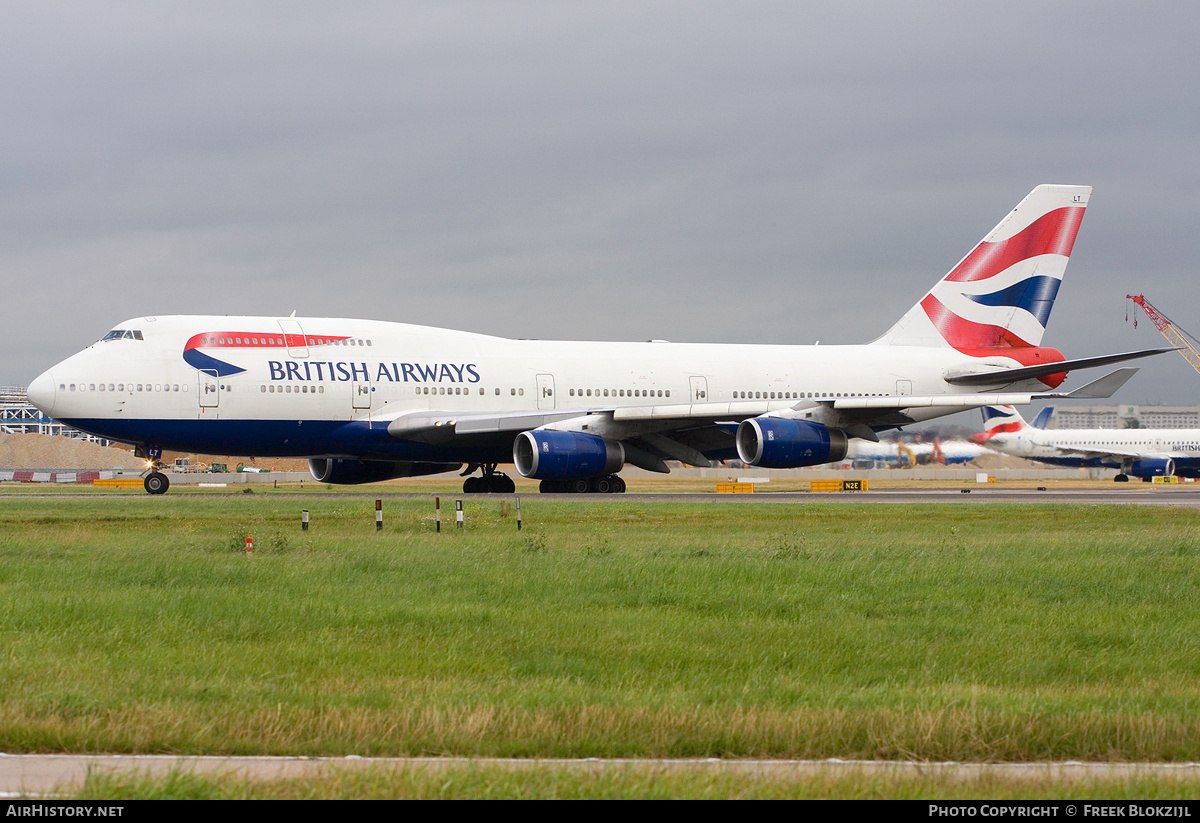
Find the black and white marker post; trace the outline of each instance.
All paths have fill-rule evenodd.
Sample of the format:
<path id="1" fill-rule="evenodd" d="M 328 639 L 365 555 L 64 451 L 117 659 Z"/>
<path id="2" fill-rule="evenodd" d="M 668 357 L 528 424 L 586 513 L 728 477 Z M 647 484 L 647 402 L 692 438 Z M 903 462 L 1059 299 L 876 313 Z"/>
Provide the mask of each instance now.
<path id="1" fill-rule="evenodd" d="M 378 532 L 383 529 L 383 519 L 381 503 L 381 499 L 377 499 L 375 502 L 376 516 L 376 528 Z"/>

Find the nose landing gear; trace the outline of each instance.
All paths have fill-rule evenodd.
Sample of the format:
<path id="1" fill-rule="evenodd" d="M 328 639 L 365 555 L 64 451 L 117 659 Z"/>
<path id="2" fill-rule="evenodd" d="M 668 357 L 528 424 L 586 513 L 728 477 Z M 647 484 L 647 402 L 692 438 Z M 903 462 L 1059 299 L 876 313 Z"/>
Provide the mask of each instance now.
<path id="1" fill-rule="evenodd" d="M 137 447 L 134 452 L 135 456 L 147 458 L 148 471 L 143 473 L 144 480 L 143 485 L 146 492 L 153 495 L 159 495 L 164 493 L 168 490 L 170 483 L 166 475 L 160 471 L 164 464 L 161 459 L 163 449 L 155 447 Z"/>

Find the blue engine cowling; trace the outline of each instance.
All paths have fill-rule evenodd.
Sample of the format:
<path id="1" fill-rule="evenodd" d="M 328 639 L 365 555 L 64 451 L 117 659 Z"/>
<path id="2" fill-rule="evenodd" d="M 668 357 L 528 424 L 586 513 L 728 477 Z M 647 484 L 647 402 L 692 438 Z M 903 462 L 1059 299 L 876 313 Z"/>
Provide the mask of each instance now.
<path id="1" fill-rule="evenodd" d="M 745 420 L 739 425 L 736 436 L 736 444 L 740 458 L 748 464 L 766 468 L 795 468 L 842 460 L 847 454 L 847 438 L 844 432 L 812 422 L 770 417 L 758 417 Z"/>
<path id="2" fill-rule="evenodd" d="M 1175 472 L 1174 461 L 1170 458 L 1144 458 L 1132 462 L 1128 474 L 1140 478 L 1150 478 L 1160 476 L 1172 476 Z"/>
<path id="3" fill-rule="evenodd" d="M 335 484 L 357 484 L 379 482 L 399 478 L 420 476 L 458 470 L 462 463 L 401 462 L 327 458 L 311 458 L 308 462 L 310 472 L 317 481 Z"/>
<path id="4" fill-rule="evenodd" d="M 524 477 L 539 479 L 572 479 L 593 477 L 619 472 L 625 463 L 624 449 L 620 442 L 588 434 L 543 430 L 533 430 L 521 433 L 515 440 L 513 450 L 514 462 L 519 473 Z"/>

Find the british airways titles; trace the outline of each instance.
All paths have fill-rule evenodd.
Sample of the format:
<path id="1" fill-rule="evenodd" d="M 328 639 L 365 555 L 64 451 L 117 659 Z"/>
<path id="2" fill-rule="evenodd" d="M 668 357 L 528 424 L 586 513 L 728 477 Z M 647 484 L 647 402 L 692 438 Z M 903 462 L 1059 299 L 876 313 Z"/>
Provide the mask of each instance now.
<path id="1" fill-rule="evenodd" d="M 271 361 L 267 363 L 271 381 L 301 381 L 306 382 L 321 381 L 344 382 L 352 381 L 427 382 L 478 383 L 481 379 L 475 363 L 376 363 L 372 378 L 372 367 L 366 362 L 328 361 Z"/>

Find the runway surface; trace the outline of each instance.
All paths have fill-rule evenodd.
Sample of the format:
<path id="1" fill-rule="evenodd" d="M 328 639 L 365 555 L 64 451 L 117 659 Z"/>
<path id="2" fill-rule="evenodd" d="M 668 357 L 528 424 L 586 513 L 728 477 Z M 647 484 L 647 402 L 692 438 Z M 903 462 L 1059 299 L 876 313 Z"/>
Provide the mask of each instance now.
<path id="1" fill-rule="evenodd" d="M 546 499 L 584 502 L 602 505 L 633 501 L 651 503 L 687 502 L 693 503 L 778 504 L 834 503 L 845 504 L 896 504 L 935 503 L 973 505 L 1001 502 L 1030 504 L 1135 505 L 1200 507 L 1200 483 L 1181 486 L 1154 486 L 1147 484 L 1112 484 L 1111 486 L 1068 489 L 1048 487 L 1043 489 L 990 486 L 918 489 L 893 489 L 862 492 L 816 493 L 805 491 L 779 492 L 764 491 L 750 494 L 718 494 L 710 492 L 670 492 L 580 495 L 525 493 L 513 495 L 466 494 L 451 491 L 426 493 L 381 491 L 361 492 L 272 492 L 269 496 L 303 499 L 336 499 L 441 498 L 485 501 L 519 496 L 527 500 Z M 52 497 L 56 499 L 112 497 L 134 497 L 151 500 L 156 499 L 148 495 L 58 492 L 57 493 L 0 492 L 0 498 Z M 208 494 L 173 490 L 167 494 L 173 497 Z"/>

